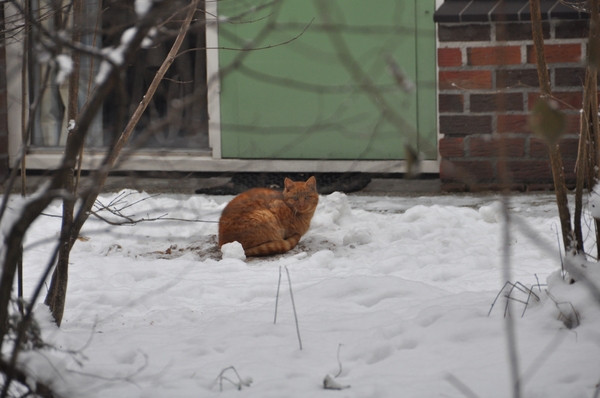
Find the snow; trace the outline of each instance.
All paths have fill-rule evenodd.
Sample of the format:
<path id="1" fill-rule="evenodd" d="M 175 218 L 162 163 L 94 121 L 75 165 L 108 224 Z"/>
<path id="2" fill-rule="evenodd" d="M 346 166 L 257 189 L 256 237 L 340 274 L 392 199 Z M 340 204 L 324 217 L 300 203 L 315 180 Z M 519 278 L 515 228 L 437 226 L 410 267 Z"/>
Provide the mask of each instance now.
<path id="1" fill-rule="evenodd" d="M 106 56 L 107 60 L 103 60 L 100 65 L 99 70 L 95 78 L 95 83 L 100 84 L 104 82 L 112 70 L 113 65 L 122 65 L 124 61 L 124 55 L 134 37 L 137 32 L 136 26 L 125 30 L 121 36 L 120 44 L 117 48 L 111 47 L 102 48 L 102 53 Z"/>
<path id="2" fill-rule="evenodd" d="M 148 49 L 154 45 L 154 39 L 157 35 L 158 31 L 155 27 L 152 27 L 149 31 L 147 36 L 143 39 L 141 44 L 141 48 Z"/>
<path id="3" fill-rule="evenodd" d="M 600 184 L 597 184 L 594 188 L 590 196 L 589 205 L 590 212 L 592 216 L 596 218 L 600 218 Z"/>
<path id="4" fill-rule="evenodd" d="M 134 4 L 134 8 L 137 15 L 140 18 L 144 17 L 147 13 L 152 7 L 153 3 L 153 0 L 135 0 Z"/>
<path id="5" fill-rule="evenodd" d="M 71 74 L 73 67 L 73 62 L 70 56 L 64 54 L 60 54 L 56 56 L 56 60 L 58 67 L 58 72 L 56 78 L 56 83 L 59 85 L 63 83 L 66 77 L 67 77 Z"/>
<path id="6" fill-rule="evenodd" d="M 230 243 L 225 244 L 221 247 L 222 257 L 223 259 L 227 259 L 232 258 L 242 260 L 247 260 L 242 246 L 239 242 L 235 241 Z"/>
<path id="7" fill-rule="evenodd" d="M 465 397 L 457 387 L 464 385 L 480 397 L 511 397 L 504 321 L 505 301 L 502 294 L 491 308 L 503 284 L 501 257 L 502 216 L 500 204 L 495 196 L 434 196 L 418 198 L 353 196 L 336 193 L 321 198 L 310 229 L 292 252 L 267 258 L 243 260 L 234 244 L 219 251 L 216 238 L 218 217 L 230 197 L 148 194 L 131 191 L 101 196 L 100 201 L 134 220 L 157 219 L 126 226 L 113 226 L 91 217 L 72 251 L 66 309 L 60 330 L 53 324 L 46 306 L 38 303 L 35 313 L 46 341 L 57 348 L 23 354 L 19 360 L 64 396 L 107 397 Z M 530 287 L 540 282 L 527 307 L 515 300 L 512 304 L 524 397 L 592 397 L 600 376 L 600 305 L 583 283 L 567 284 L 558 276 L 561 264 L 556 241 L 558 218 L 551 194 L 512 197 L 509 207 L 512 223 L 510 239 L 512 281 Z M 45 216 L 38 219 L 27 234 L 25 261 L 26 296 L 33 291 L 60 229 L 60 218 Z M 282 272 L 276 324 L 274 320 L 275 301 L 281 268 L 289 270 L 302 345 L 300 350 L 286 271 Z M 570 331 L 559 318 L 562 314 L 577 314 L 581 324 Z M 45 214 L 60 215 L 61 203 L 54 203 Z M 524 222 L 534 234 L 535 245 L 519 226 Z M 349 387 L 338 391 L 323 389 L 325 377 L 330 386 Z M 525 301 L 527 296 L 515 290 L 512 297 Z M 118 221 L 123 219 L 103 211 L 103 217 Z M 13 197 L 10 205 L 17 209 L 20 198 Z M 546 292 L 549 283 L 553 300 Z"/>

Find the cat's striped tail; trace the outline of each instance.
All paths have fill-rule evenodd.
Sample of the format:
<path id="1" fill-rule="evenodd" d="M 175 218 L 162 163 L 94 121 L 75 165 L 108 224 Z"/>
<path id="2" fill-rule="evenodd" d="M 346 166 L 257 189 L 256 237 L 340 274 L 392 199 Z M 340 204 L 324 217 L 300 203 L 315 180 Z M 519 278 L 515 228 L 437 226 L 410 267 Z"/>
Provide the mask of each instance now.
<path id="1" fill-rule="evenodd" d="M 263 256 L 275 254 L 279 254 L 284 253 L 292 249 L 296 246 L 299 241 L 301 237 L 299 234 L 297 234 L 285 240 L 275 241 L 268 242 L 251 248 L 245 249 L 245 254 L 247 257 L 256 256 Z"/>

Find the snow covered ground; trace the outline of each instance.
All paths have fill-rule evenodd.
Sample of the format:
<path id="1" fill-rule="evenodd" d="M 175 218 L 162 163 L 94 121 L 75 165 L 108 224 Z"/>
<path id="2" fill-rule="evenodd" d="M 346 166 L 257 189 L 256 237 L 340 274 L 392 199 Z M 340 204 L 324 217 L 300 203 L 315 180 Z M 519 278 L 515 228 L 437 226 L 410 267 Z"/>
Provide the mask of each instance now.
<path id="1" fill-rule="evenodd" d="M 308 233 L 291 253 L 262 259 L 222 259 L 216 243 L 217 219 L 229 197 L 170 195 L 150 196 L 144 193 L 124 192 L 100 197 L 104 205 L 112 204 L 134 219 L 163 217 L 173 219 L 141 222 L 133 226 L 112 226 L 91 217 L 72 253 L 66 311 L 61 329 L 54 327 L 44 304 L 35 309 L 46 340 L 58 349 L 23 354 L 22 361 L 66 397 L 363 397 L 512 397 L 504 325 L 504 298 L 500 298 L 488 316 L 493 301 L 506 281 L 502 279 L 501 258 L 502 217 L 496 197 L 442 196 L 415 198 L 350 196 L 338 193 L 322 197 Z M 523 317 L 524 304 L 514 301 L 512 316 L 516 329 L 520 373 L 525 397 L 593 397 L 600 375 L 600 307 L 581 284 L 564 285 L 555 273 L 561 268 L 556 234 L 558 219 L 551 195 L 516 196 L 510 200 L 511 215 L 524 221 L 546 250 L 535 244 L 514 225 L 510 228 L 511 280 L 529 287 L 539 282 L 545 286 L 533 289 L 541 301 L 532 298 Z M 47 260 L 60 226 L 59 218 L 40 217 L 28 234 L 25 261 L 26 295 L 32 291 Z M 569 331 L 559 319 L 559 308 L 566 313 L 576 308 L 582 325 Z M 302 346 L 300 350 L 286 270 L 290 275 Z M 223 372 L 222 388 L 216 377 L 231 365 L 246 383 L 240 390 L 226 379 L 239 382 L 232 368 Z M 346 390 L 323 390 L 323 380 L 328 374 Z M 276 296 L 281 271 L 277 319 L 274 324 Z M 58 203 L 46 212 L 57 216 L 61 211 Z M 550 280 L 554 303 L 546 293 L 548 276 Z M 526 300 L 526 295 L 513 293 L 514 298 Z M 119 220 L 105 211 L 105 217 Z"/>

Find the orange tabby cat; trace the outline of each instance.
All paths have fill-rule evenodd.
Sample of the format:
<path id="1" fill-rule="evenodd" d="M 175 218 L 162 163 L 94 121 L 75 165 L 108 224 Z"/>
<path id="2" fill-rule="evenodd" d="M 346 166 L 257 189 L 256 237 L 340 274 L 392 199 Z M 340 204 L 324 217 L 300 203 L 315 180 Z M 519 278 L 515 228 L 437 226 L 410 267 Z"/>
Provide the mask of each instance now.
<path id="1" fill-rule="evenodd" d="M 294 248 L 309 228 L 311 220 L 318 203 L 318 195 L 316 191 L 316 180 L 314 176 L 303 182 L 294 182 L 287 177 L 284 182 L 285 190 L 281 192 L 266 188 L 257 188 L 251 189 L 235 197 L 224 209 L 219 221 L 219 247 L 236 240 L 243 246 L 246 256 L 260 256 L 284 253 Z"/>

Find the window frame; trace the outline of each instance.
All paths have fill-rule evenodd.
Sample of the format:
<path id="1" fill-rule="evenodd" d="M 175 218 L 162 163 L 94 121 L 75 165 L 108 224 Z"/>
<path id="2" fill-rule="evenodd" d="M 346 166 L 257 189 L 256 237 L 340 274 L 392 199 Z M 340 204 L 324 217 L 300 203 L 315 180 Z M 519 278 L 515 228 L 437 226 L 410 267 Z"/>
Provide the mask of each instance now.
<path id="1" fill-rule="evenodd" d="M 139 150 L 128 159 L 117 166 L 116 170 L 147 171 L 219 172 L 266 172 L 270 171 L 291 172 L 303 171 L 310 172 L 346 172 L 351 171 L 373 173 L 403 173 L 407 171 L 407 162 L 403 160 L 290 160 L 258 159 L 221 159 L 221 137 L 219 125 L 220 115 L 220 83 L 218 77 L 219 64 L 217 27 L 215 17 L 207 17 L 206 32 L 207 56 L 209 134 L 209 150 L 167 149 L 147 149 Z M 21 145 L 21 76 L 22 44 L 18 41 L 6 44 L 8 115 L 8 151 L 10 166 L 15 164 Z M 31 149 L 26 162 L 28 170 L 48 170 L 56 168 L 60 163 L 62 156 L 61 148 L 37 148 Z M 92 170 L 99 166 L 106 152 L 98 148 L 85 150 L 82 164 L 83 170 Z M 422 173 L 439 173 L 439 154 L 437 159 L 422 161 L 421 168 Z M 207 16 L 218 16 L 217 2 L 206 2 Z"/>

